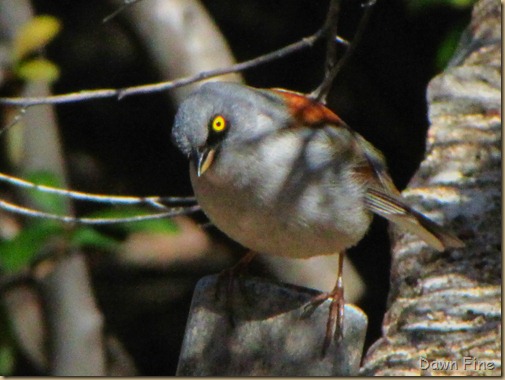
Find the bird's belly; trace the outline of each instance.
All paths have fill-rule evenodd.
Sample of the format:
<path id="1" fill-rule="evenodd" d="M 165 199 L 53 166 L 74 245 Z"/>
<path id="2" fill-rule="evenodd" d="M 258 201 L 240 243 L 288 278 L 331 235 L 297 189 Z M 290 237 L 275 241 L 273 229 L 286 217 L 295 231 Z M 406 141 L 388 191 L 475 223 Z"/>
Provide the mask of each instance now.
<path id="1" fill-rule="evenodd" d="M 246 247 L 257 252 L 294 258 L 308 258 L 313 256 L 335 254 L 355 245 L 365 234 L 371 221 L 371 214 L 363 208 L 361 199 L 353 198 L 340 202 L 337 195 L 331 193 L 325 198 L 318 193 L 320 187 L 306 189 L 294 199 L 292 195 L 278 198 L 275 202 L 252 196 L 249 191 L 241 191 L 230 185 L 215 183 L 203 177 L 197 178 L 193 170 L 191 177 L 196 197 L 200 205 L 213 224 L 231 238 Z"/>

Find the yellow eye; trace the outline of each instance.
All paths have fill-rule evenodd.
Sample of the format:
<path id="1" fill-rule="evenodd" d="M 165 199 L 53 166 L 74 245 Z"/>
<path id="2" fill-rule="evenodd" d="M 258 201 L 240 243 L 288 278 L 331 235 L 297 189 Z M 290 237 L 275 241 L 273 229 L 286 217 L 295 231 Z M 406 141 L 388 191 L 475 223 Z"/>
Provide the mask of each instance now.
<path id="1" fill-rule="evenodd" d="M 221 115 L 217 115 L 212 119 L 211 126 L 213 131 L 217 132 L 221 132 L 226 129 L 227 125 L 227 123 L 225 119 Z"/>

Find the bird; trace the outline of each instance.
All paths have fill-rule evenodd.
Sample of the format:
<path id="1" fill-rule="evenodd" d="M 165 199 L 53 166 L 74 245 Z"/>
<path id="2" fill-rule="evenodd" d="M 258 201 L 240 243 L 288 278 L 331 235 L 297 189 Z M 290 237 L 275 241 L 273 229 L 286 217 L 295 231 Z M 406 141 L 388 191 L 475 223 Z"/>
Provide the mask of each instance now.
<path id="1" fill-rule="evenodd" d="M 323 353 L 329 346 L 334 329 L 337 336 L 342 333 L 344 302 L 342 276 L 342 259 L 346 250 L 355 245 L 365 236 L 375 214 L 384 217 L 400 229 L 413 233 L 437 251 L 465 246 L 461 240 L 407 204 L 391 180 L 383 154 L 323 104 L 303 94 L 283 89 L 260 89 L 237 83 L 225 82 L 206 82 L 199 87 L 182 102 L 176 113 L 171 137 L 174 144 L 190 161 L 189 174 L 195 197 L 202 210 L 217 228 L 251 251 L 241 260 L 242 265 L 251 261 L 256 253 L 294 258 L 308 258 L 321 255 L 339 254 L 339 264 L 335 289 L 315 298 L 312 303 L 316 305 L 327 299 L 332 299 L 327 325 Z"/>

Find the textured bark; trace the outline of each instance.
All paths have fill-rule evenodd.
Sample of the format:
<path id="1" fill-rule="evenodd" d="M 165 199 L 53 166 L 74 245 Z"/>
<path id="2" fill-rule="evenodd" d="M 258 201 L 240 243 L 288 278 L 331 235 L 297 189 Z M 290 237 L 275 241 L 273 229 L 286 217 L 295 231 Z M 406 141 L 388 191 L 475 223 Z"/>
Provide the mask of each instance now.
<path id="1" fill-rule="evenodd" d="M 368 350 L 361 373 L 365 375 L 419 375 L 423 374 L 452 375 L 501 375 L 501 67 L 501 6 L 498 0 L 481 0 L 475 6 L 471 22 L 449 67 L 430 82 L 428 89 L 429 114 L 431 125 L 428 135 L 427 156 L 404 194 L 415 207 L 448 227 L 465 241 L 466 248 L 437 253 L 411 235 L 397 235 L 394 246 L 388 311 L 383 322 L 383 337 Z M 424 371 L 420 365 L 423 358 L 433 364 Z M 451 364 L 450 368 L 440 369 L 445 363 Z"/>

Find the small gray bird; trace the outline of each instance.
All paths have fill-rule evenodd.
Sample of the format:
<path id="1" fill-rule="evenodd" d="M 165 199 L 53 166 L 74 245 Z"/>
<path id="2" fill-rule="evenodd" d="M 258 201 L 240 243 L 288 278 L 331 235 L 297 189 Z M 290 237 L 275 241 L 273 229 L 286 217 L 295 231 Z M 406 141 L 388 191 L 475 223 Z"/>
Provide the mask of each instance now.
<path id="1" fill-rule="evenodd" d="M 172 135 L 175 145 L 190 158 L 190 177 L 197 201 L 212 223 L 231 238 L 254 252 L 297 258 L 307 258 L 319 255 L 340 254 L 360 241 L 368 230 L 374 213 L 384 217 L 399 227 L 417 235 L 432 247 L 440 251 L 450 247 L 463 247 L 460 240 L 405 204 L 389 176 L 382 154 L 326 107 L 300 94 L 284 90 L 271 90 L 257 89 L 234 83 L 214 82 L 204 84 L 182 103 L 176 115 Z M 340 265 L 337 284 L 333 292 L 323 295 L 336 301 L 339 309 L 339 324 L 342 320 L 343 302 Z"/>

